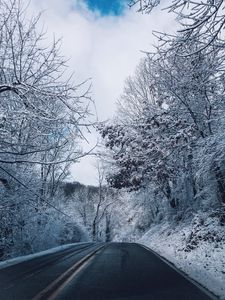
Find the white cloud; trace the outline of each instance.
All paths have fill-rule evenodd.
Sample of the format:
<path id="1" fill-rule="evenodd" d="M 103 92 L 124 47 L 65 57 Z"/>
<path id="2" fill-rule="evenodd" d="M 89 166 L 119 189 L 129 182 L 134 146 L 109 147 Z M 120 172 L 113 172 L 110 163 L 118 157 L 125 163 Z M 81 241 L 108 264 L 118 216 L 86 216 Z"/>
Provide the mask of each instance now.
<path id="1" fill-rule="evenodd" d="M 152 34 L 152 30 L 166 31 L 175 26 L 173 20 L 172 16 L 158 9 L 150 15 L 137 14 L 134 10 L 127 10 L 125 15 L 118 17 L 113 16 L 107 17 L 101 17 L 95 13 L 90 12 L 80 0 L 31 0 L 31 9 L 36 12 L 41 10 L 45 10 L 42 18 L 49 33 L 53 33 L 58 37 L 63 37 L 62 51 L 65 56 L 70 57 L 69 67 L 74 71 L 78 80 L 82 80 L 91 77 L 93 84 L 93 97 L 96 103 L 99 119 L 103 120 L 112 116 L 115 111 L 115 103 L 123 89 L 124 79 L 133 73 L 138 62 L 143 55 L 140 50 L 149 50 L 154 41 Z M 95 183 L 94 177 L 95 172 L 93 167 L 88 168 L 88 161 L 86 158 L 85 162 L 78 165 L 73 168 L 73 174 L 76 180 L 86 183 Z"/>

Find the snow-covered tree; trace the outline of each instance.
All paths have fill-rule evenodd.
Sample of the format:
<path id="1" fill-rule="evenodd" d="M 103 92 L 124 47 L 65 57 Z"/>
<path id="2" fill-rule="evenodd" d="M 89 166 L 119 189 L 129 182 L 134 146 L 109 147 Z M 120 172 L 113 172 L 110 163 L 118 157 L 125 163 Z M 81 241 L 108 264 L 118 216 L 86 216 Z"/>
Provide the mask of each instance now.
<path id="1" fill-rule="evenodd" d="M 1 17 L 0 24 L 1 28 L 0 41 L 0 95 L 1 99 L 0 112 L 0 138 L 1 142 L 0 157 L 0 163 L 18 163 L 27 162 L 31 163 L 54 164 L 67 161 L 74 161 L 82 155 L 76 141 L 82 136 L 81 130 L 82 126 L 88 125 L 87 117 L 88 113 L 88 105 L 90 101 L 89 90 L 82 85 L 73 83 L 71 77 L 67 75 L 66 59 L 60 53 L 60 41 L 53 41 L 52 45 L 46 46 L 44 40 L 44 33 L 38 31 L 37 26 L 39 18 L 27 19 L 25 5 L 22 1 L 9 1 L 1 0 Z M 43 162 L 42 153 L 50 153 Z M 60 153 L 59 157 L 54 154 Z"/>
<path id="2" fill-rule="evenodd" d="M 166 197 L 171 207 L 183 209 L 187 206 L 192 206 L 197 196 L 196 176 L 197 166 L 196 161 L 197 153 L 201 148 L 204 140 L 209 139 L 218 133 L 218 127 L 221 123 L 224 113 L 224 50 L 216 47 L 210 53 L 205 50 L 199 51 L 192 55 L 185 57 L 177 55 L 175 44 L 180 35 L 172 44 L 159 45 L 155 54 L 147 56 L 140 64 L 135 75 L 127 80 L 123 94 L 119 103 L 118 114 L 111 124 L 103 124 L 99 129 L 104 141 L 105 145 L 109 150 L 109 156 L 111 161 L 108 180 L 113 187 L 120 188 L 127 188 L 131 190 L 138 190 L 154 182 L 155 189 L 160 191 L 163 197 Z M 186 46 L 193 50 L 196 45 L 188 42 Z"/>
<path id="3" fill-rule="evenodd" d="M 84 155 L 79 145 L 83 137 L 83 128 L 90 126 L 89 111 L 89 106 L 92 101 L 89 94 L 89 82 L 74 84 L 72 75 L 68 73 L 67 61 L 60 52 L 61 40 L 54 40 L 48 44 L 45 33 L 39 30 L 40 15 L 32 18 L 27 15 L 27 2 L 20 0 L 0 0 L 0 142 L 0 178 L 2 195 L 0 206 L 0 251 L 3 258 L 9 255 L 22 254 L 42 249 L 48 246 L 44 242 L 44 235 L 47 240 L 47 231 L 53 233 L 55 227 L 63 229 L 67 225 L 76 227 L 76 221 L 68 214 L 64 213 L 65 207 L 60 211 L 56 204 L 61 181 L 68 176 L 71 163 L 76 162 Z M 56 230 L 54 236 L 49 245 L 55 245 L 63 240 L 59 238 L 60 231 Z M 37 236 L 37 232 L 42 232 L 43 241 Z"/>
<path id="4" fill-rule="evenodd" d="M 130 0 L 130 6 L 136 7 L 139 12 L 151 13 L 153 9 L 161 4 L 165 10 L 165 7 L 170 13 L 174 13 L 181 26 L 178 31 L 183 33 L 182 38 L 177 41 L 177 47 L 184 45 L 188 42 L 195 43 L 198 41 L 196 50 L 194 52 L 187 48 L 185 54 L 189 55 L 208 48 L 209 52 L 216 46 L 221 48 L 225 46 L 224 41 L 225 18 L 224 7 L 225 9 L 224 0 L 199 0 L 195 1 L 189 0 L 164 1 L 156 0 Z M 169 35 L 165 34 L 163 39 L 170 39 Z"/>

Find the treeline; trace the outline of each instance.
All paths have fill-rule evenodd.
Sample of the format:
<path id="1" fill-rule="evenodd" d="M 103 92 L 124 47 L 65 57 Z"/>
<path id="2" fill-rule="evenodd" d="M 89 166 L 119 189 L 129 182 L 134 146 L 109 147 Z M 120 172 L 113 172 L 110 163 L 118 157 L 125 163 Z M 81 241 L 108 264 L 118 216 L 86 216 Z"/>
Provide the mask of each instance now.
<path id="1" fill-rule="evenodd" d="M 99 129 L 106 149 L 103 155 L 109 166 L 107 180 L 112 187 L 132 191 L 140 191 L 148 189 L 149 193 L 150 210 L 156 219 L 176 218 L 182 220 L 199 211 L 209 211 L 216 210 L 222 225 L 224 218 L 225 192 L 225 96 L 225 63 L 224 22 L 223 0 L 212 4 L 211 1 L 175 1 L 168 10 L 176 13 L 180 22 L 180 28 L 177 35 L 159 34 L 159 42 L 153 53 L 147 53 L 140 63 L 134 75 L 127 79 L 123 93 L 118 103 L 117 116 L 111 121 L 100 125 Z M 139 11 L 150 12 L 160 1 L 132 1 L 131 5 L 139 5 Z"/>
<path id="2" fill-rule="evenodd" d="M 105 185 L 100 182 L 99 186 L 88 186 L 81 184 L 77 182 L 68 182 L 62 184 L 62 188 L 64 195 L 64 202 L 67 209 L 73 209 L 75 216 L 76 221 L 84 228 L 85 228 L 88 234 L 90 240 L 95 241 L 103 241 L 108 242 L 112 240 L 114 235 L 113 228 L 116 221 L 115 212 L 116 207 L 121 203 L 121 197 L 119 192 Z"/>
<path id="3" fill-rule="evenodd" d="M 104 182 L 104 171 L 98 164 L 98 187 L 87 186 L 77 183 L 68 182 L 71 165 L 87 154 L 82 152 L 80 144 L 84 137 L 82 128 L 89 129 L 93 125 L 89 113 L 92 102 L 89 93 L 89 82 L 74 84 L 72 76 L 68 74 L 67 61 L 60 53 L 60 40 L 54 40 L 50 44 L 46 38 L 45 33 L 38 30 L 40 15 L 30 18 L 27 14 L 27 4 L 20 0 L 0 0 L 0 149 L 0 260 L 32 253 L 63 244 L 90 240 L 95 241 L 107 241 L 125 239 L 133 234 L 138 226 L 135 222 L 133 204 L 120 192 L 107 186 Z"/>
<path id="4" fill-rule="evenodd" d="M 70 241 L 79 241 L 84 239 L 82 229 L 76 224 L 76 220 L 69 217 L 56 204 L 60 190 L 60 183 L 68 177 L 71 164 L 75 162 L 84 155 L 79 144 L 83 138 L 83 128 L 90 126 L 89 109 L 91 101 L 88 82 L 74 84 L 73 79 L 67 68 L 67 60 L 60 53 L 60 40 L 47 41 L 44 31 L 38 31 L 40 15 L 32 18 L 27 15 L 28 9 L 26 2 L 19 0 L 0 0 L 0 146 L 0 255 L 2 259 L 12 256 L 29 253 Z M 66 229 L 71 232 L 65 235 Z"/>
<path id="5" fill-rule="evenodd" d="M 21 178 L 19 183 L 9 176 L 7 177 L 7 186 L 2 186 L 0 192 L 1 192 L 0 229 L 0 261 L 12 257 L 33 253 L 55 247 L 63 244 L 88 241 L 111 241 L 116 234 L 114 227 L 116 223 L 118 227 L 120 223 L 120 217 L 114 215 L 119 203 L 122 203 L 121 196 L 118 192 L 113 189 L 103 185 L 98 187 L 92 186 L 86 186 L 77 182 L 59 182 L 57 192 L 54 196 L 49 197 L 48 200 L 39 198 L 39 194 L 34 195 L 37 190 L 37 186 L 41 187 L 41 182 L 36 173 L 30 173 L 29 183 L 27 177 L 27 173 L 23 175 L 16 169 L 13 176 Z M 29 184 L 29 189 L 26 189 L 21 183 Z M 51 183 L 47 182 L 47 187 L 51 188 Z"/>

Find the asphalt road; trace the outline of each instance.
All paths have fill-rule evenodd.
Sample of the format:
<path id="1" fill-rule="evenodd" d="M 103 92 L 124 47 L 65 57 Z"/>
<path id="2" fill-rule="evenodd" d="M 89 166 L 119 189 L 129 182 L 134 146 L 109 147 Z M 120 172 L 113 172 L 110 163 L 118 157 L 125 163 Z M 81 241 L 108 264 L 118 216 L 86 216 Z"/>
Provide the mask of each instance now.
<path id="1" fill-rule="evenodd" d="M 132 243 L 111 243 L 109 244 L 86 244 L 74 246 L 69 249 L 58 252 L 59 253 L 50 254 L 0 270 L 0 299 L 5 300 L 105 300 L 109 299 L 154 300 L 204 300 L 215 299 L 194 284 L 157 256 L 140 245 Z"/>

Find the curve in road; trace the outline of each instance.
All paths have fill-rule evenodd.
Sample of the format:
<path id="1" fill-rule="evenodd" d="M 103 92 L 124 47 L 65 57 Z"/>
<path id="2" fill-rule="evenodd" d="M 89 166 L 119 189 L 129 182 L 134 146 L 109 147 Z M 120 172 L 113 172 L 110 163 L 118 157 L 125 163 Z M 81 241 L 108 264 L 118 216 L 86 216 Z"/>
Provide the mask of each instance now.
<path id="1" fill-rule="evenodd" d="M 156 255 L 140 245 L 133 243 L 110 243 L 108 244 L 91 244 L 75 246 L 65 251 L 39 258 L 10 267 L 0 271 L 0 288 L 1 290 L 0 299 L 9 300 L 99 300 L 108 300 L 112 299 L 121 300 L 200 300 L 218 299 L 197 286 L 172 267 L 166 263 Z"/>

